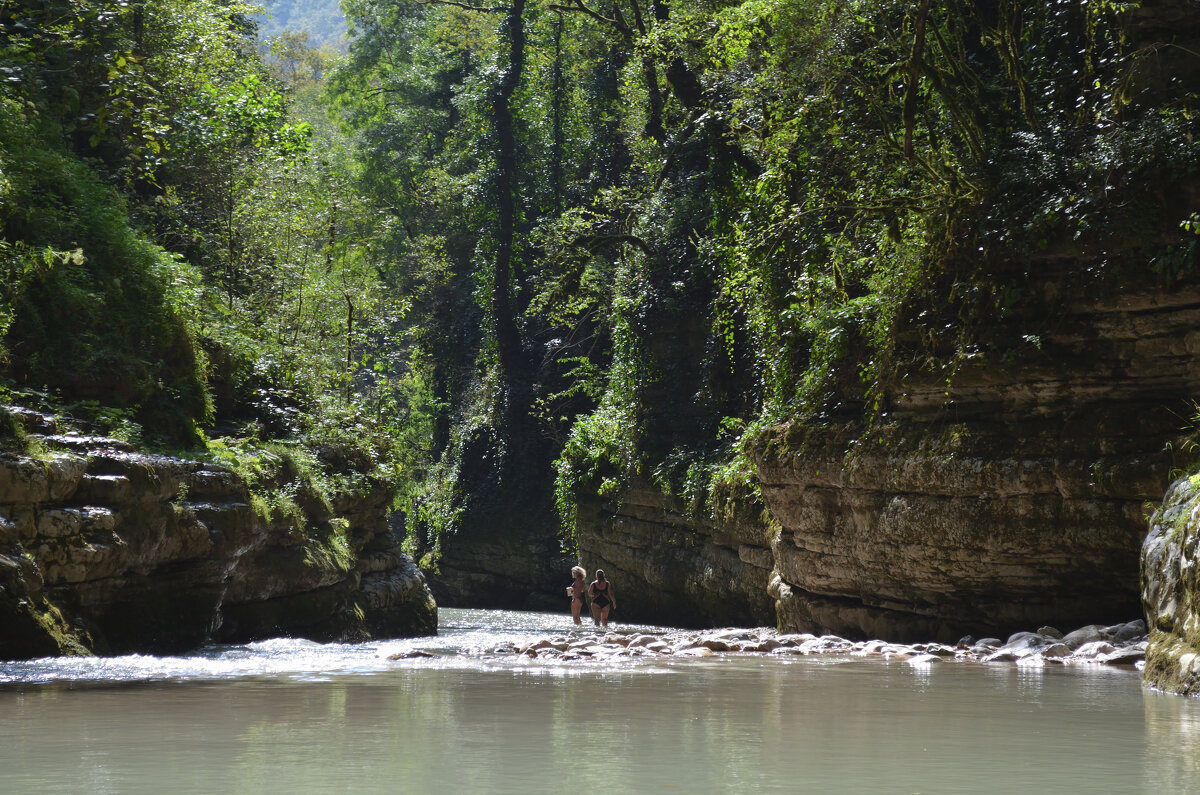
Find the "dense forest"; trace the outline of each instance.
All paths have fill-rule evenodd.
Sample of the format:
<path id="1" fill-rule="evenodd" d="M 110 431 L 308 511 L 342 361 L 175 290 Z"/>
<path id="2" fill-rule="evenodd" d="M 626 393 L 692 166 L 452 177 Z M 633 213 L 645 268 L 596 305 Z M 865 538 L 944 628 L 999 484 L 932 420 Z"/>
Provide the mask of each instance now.
<path id="1" fill-rule="evenodd" d="M 946 377 L 961 365 L 1036 357 L 1044 326 L 1012 322 L 1033 270 L 1071 250 L 1095 263 L 1061 285 L 1063 298 L 1106 294 L 1134 281 L 1176 278 L 1195 267 L 1200 218 L 1193 182 L 1199 165 L 1200 57 L 1185 48 L 1141 46 L 1139 5 L 1117 2 L 710 0 L 511 0 L 503 4 L 432 0 L 343 0 L 349 50 L 339 58 L 292 30 L 260 42 L 260 8 L 235 0 L 9 0 L 0 4 L 0 265 L 4 401 L 43 407 L 146 446 L 210 456 L 265 480 L 264 470 L 291 467 L 317 483 L 373 476 L 393 482 L 411 551 L 431 568 L 450 534 L 533 522 L 571 548 L 580 497 L 614 495 L 636 474 L 702 517 L 720 510 L 723 496 L 757 489 L 749 451 L 766 429 L 786 420 L 816 429 L 851 420 L 868 428 L 888 413 L 887 388 L 914 372 Z"/>

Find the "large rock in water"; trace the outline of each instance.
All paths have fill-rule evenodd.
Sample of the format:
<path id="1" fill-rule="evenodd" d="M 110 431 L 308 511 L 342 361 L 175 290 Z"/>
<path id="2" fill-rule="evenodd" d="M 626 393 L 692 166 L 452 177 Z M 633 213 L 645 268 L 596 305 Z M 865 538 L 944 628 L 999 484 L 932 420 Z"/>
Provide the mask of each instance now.
<path id="1" fill-rule="evenodd" d="M 1200 485 L 1192 478 L 1183 478 L 1173 485 L 1161 506 L 1152 517 L 1150 530 L 1142 547 L 1142 600 L 1150 635 L 1144 672 L 1145 683 L 1164 691 L 1188 695 L 1200 695 Z"/>
<path id="2" fill-rule="evenodd" d="M 61 451 L 40 459 L 12 453 L 0 455 L 0 660 L 70 653 L 171 653 L 193 648 L 206 640 L 241 641 L 287 634 L 325 641 L 382 636 L 420 635 L 436 633 L 436 606 L 422 576 L 388 530 L 386 519 L 387 490 L 380 485 L 337 498 L 331 507 L 317 500 L 297 500 L 301 515 L 267 518 L 253 509 L 247 485 L 231 470 L 195 461 L 136 453 L 114 439 L 47 435 L 47 444 Z M 336 525 L 346 546 L 336 555 L 321 540 Z"/>

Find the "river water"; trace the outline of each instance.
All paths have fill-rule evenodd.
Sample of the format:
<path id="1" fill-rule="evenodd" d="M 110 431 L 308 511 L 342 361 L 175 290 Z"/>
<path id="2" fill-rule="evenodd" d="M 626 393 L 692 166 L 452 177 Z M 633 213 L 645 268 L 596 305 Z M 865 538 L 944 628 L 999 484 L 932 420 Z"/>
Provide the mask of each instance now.
<path id="1" fill-rule="evenodd" d="M 199 650 L 194 656 L 62 659 L 0 664 L 0 791 L 18 793 L 312 793 L 479 792 L 518 793 L 659 790 L 695 793 L 725 791 L 935 793 L 1019 791 L 1155 793 L 1200 792 L 1200 701 L 1145 691 L 1133 669 L 950 662 L 916 667 L 899 660 L 837 656 L 718 655 L 709 658 L 547 662 L 491 652 L 501 645 L 568 631 L 566 615 L 442 609 L 439 637 L 348 645 L 285 640 Z M 388 661 L 387 656 L 419 649 L 434 657 Z M 649 628 L 620 626 L 625 633 Z"/>

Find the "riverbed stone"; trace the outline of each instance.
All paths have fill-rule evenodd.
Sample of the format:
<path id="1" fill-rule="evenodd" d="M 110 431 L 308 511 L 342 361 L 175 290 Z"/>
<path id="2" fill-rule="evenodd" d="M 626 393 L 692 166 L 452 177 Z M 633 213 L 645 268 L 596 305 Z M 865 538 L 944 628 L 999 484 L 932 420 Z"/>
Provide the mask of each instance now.
<path id="1" fill-rule="evenodd" d="M 1103 640 L 1101 632 L 1102 627 L 1098 625 L 1089 625 L 1073 631 L 1064 636 L 1062 641 L 1072 649 L 1077 649 L 1086 644 Z"/>
<path id="2" fill-rule="evenodd" d="M 1094 659 L 1113 652 L 1117 649 L 1112 643 L 1106 640 L 1096 640 L 1084 644 L 1075 649 L 1073 653 L 1077 657 L 1081 659 Z"/>
<path id="3" fill-rule="evenodd" d="M 1113 639 L 1120 642 L 1127 642 L 1141 637 L 1147 634 L 1145 622 L 1139 619 L 1139 620 L 1129 622 L 1118 627 L 1112 634 Z"/>
<path id="4" fill-rule="evenodd" d="M 1125 647 L 1097 657 L 1097 661 L 1104 664 L 1113 665 L 1133 665 L 1145 659 L 1145 650 L 1137 647 Z"/>

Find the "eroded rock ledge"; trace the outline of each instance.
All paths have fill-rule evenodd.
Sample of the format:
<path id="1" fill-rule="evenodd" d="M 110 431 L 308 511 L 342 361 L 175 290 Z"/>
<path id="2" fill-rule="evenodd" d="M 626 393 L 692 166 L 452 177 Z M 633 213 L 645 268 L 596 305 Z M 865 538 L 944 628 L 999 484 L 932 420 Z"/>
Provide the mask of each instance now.
<path id="1" fill-rule="evenodd" d="M 1185 478 L 1174 483 L 1161 507 L 1151 518 L 1150 529 L 1142 548 L 1142 599 L 1150 634 L 1144 675 L 1147 684 L 1165 691 L 1187 695 L 1200 695 L 1200 486 L 1194 478 Z"/>
<path id="2" fill-rule="evenodd" d="M 13 410 L 52 452 L 40 457 L 0 453 L 0 660 L 74 653 L 170 653 L 191 649 L 206 640 L 237 642 L 282 635 L 323 640 L 436 633 L 436 607 L 421 574 L 387 530 L 388 492 L 382 484 L 336 498 L 331 506 L 317 500 L 300 501 L 303 517 L 263 518 L 252 507 L 248 487 L 232 470 L 196 461 L 138 453 L 117 440 L 57 433 L 53 417 Z M 349 559 L 322 554 L 318 540 L 331 521 L 343 524 L 351 549 Z"/>

